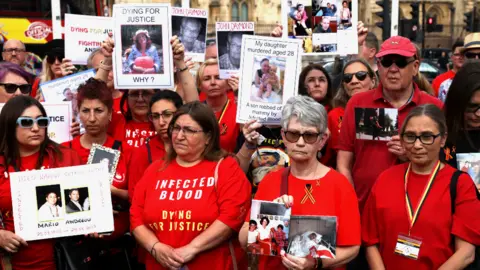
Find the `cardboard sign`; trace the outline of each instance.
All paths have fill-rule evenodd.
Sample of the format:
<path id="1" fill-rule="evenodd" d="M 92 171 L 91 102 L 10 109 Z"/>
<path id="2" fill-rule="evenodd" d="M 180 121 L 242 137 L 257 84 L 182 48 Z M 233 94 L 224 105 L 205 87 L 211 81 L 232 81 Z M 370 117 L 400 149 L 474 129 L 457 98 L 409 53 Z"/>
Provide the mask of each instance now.
<path id="1" fill-rule="evenodd" d="M 46 102 L 53 102 L 72 101 L 72 103 L 76 104 L 76 99 L 77 89 L 79 85 L 84 83 L 90 78 L 95 76 L 95 69 L 90 69 L 85 71 L 80 72 L 67 76 L 40 84 L 43 96 Z"/>

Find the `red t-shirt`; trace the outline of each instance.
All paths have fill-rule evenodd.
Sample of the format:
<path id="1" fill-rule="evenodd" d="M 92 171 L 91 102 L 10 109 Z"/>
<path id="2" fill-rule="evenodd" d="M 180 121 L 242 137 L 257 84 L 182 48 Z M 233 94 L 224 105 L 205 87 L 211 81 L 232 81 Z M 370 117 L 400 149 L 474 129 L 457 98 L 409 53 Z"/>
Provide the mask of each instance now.
<path id="1" fill-rule="evenodd" d="M 235 103 L 235 95 L 234 91 L 230 89 L 231 90 L 227 90 L 227 96 L 230 101 L 234 103 Z M 205 93 L 202 91 L 200 91 L 199 94 L 199 100 L 200 102 L 204 102 L 205 101 L 207 97 Z"/>
<path id="2" fill-rule="evenodd" d="M 236 147 L 237 140 L 240 130 L 239 124 L 236 123 L 236 117 L 237 107 L 236 103 L 229 100 L 226 106 L 224 114 L 222 118 L 222 112 L 223 110 L 215 113 L 216 117 L 219 122 L 220 134 L 220 147 L 229 152 L 234 152 Z"/>
<path id="3" fill-rule="evenodd" d="M 375 181 L 380 173 L 397 163 L 397 156 L 389 152 L 385 141 L 360 140 L 356 140 L 355 119 L 355 115 L 354 108 L 394 108 L 383 96 L 383 86 L 379 85 L 377 89 L 356 94 L 349 101 L 345 110 L 337 149 L 354 153 L 354 162 L 352 170 L 352 174 L 356 192 L 359 200 L 360 211 L 362 211 L 364 204 Z M 426 104 L 433 104 L 442 109 L 443 103 L 438 99 L 423 92 L 415 85 L 415 89 L 411 101 L 398 109 L 398 126 L 401 127 L 405 118 L 412 109 L 419 105 Z"/>
<path id="4" fill-rule="evenodd" d="M 432 86 L 434 91 L 434 95 L 435 97 L 439 97 L 440 92 L 439 90 L 443 83 L 445 87 L 446 87 L 448 83 L 448 88 L 447 86 L 446 91 L 448 91 L 448 89 L 456 73 L 452 70 L 450 70 L 446 72 L 441 74 L 434 79 L 432 83 Z M 445 95 L 446 97 L 446 93 L 444 93 Z M 451 82 L 447 82 L 448 81 L 449 81 Z"/>
<path id="5" fill-rule="evenodd" d="M 216 220 L 223 222 L 233 230 L 238 232 L 244 221 L 250 206 L 250 197 L 251 187 L 245 175 L 237 163 L 233 158 L 228 157 L 222 161 L 218 173 L 218 183 L 215 189 L 214 173 L 217 162 L 203 160 L 197 165 L 187 168 L 182 167 L 174 159 L 163 171 L 163 161 L 156 161 L 149 167 L 136 187 L 131 209 L 131 227 L 132 231 L 137 227 L 143 225 L 152 230 L 162 243 L 178 248 L 188 244 L 196 237 L 204 231 Z M 230 269 L 230 253 L 227 240 L 217 247 L 199 254 L 187 265 L 189 270 L 204 269 L 207 265 L 209 269 Z M 147 269 L 163 269 L 152 256 L 147 255 L 146 262 Z"/>
<path id="6" fill-rule="evenodd" d="M 341 126 L 344 114 L 345 109 L 342 107 L 338 107 L 328 112 L 328 128 L 330 132 L 330 137 L 327 143 L 326 148 L 326 153 L 324 157 L 322 157 L 321 162 L 326 165 L 335 168 L 336 166 L 336 158 L 337 154 L 335 148 L 338 144 L 340 133 Z"/>
<path id="7" fill-rule="evenodd" d="M 373 188 L 362 215 L 362 239 L 365 245 L 369 246 L 377 244 L 386 269 L 409 269 L 422 270 L 437 269 L 452 256 L 454 252 L 451 234 L 478 246 L 480 241 L 480 203 L 477 199 L 473 180 L 466 174 L 462 174 L 458 179 L 455 213 L 452 218 L 450 192 L 450 181 L 455 169 L 447 165 L 439 171 L 423 204 L 411 232 L 411 236 L 422 239 L 418 260 L 412 260 L 393 253 L 399 233 L 408 234 L 409 224 L 406 207 L 404 177 L 408 164 L 401 164 L 390 168 L 380 175 Z M 407 190 L 415 210 L 426 184 L 429 179 L 429 175 L 420 175 L 410 172 Z"/>
<path id="8" fill-rule="evenodd" d="M 361 241 L 360 236 L 361 231 L 360 226 L 360 218 L 357 199 L 355 192 L 352 186 L 344 176 L 332 169 L 325 176 L 319 179 L 311 180 L 303 180 L 295 177 L 290 173 L 288 179 L 288 193 L 294 198 L 291 215 L 295 216 L 337 216 L 337 246 L 351 246 L 360 245 Z M 280 196 L 280 192 L 283 172 L 286 169 L 280 169 L 265 176 L 260 184 L 255 197 L 256 200 L 272 201 Z M 283 265 L 280 257 L 274 257 L 260 256 L 259 269 L 286 269 Z M 313 188 L 312 194 L 315 200 L 315 203 L 308 199 L 301 205 L 301 201 L 305 194 L 305 185 L 310 183 Z"/>
<path id="9" fill-rule="evenodd" d="M 117 114 L 113 113 L 112 116 L 112 120 L 109 125 L 107 133 L 111 136 L 116 140 L 124 142 L 124 147 L 137 148 L 141 146 L 145 143 L 146 139 L 150 137 L 155 135 L 154 126 L 149 122 L 137 122 L 133 120 L 126 121 L 124 116 L 121 114 Z"/>
<path id="10" fill-rule="evenodd" d="M 27 247 L 21 246 L 18 252 L 12 254 L 11 261 L 14 270 L 28 270 L 32 269 L 41 270 L 55 270 L 56 268 L 54 257 L 54 249 L 55 239 L 45 239 L 47 240 L 29 241 Z M 0 165 L 0 210 L 6 230 L 14 232 L 14 223 L 12 211 L 12 203 L 9 178 L 5 171 L 4 167 Z M 55 163 L 49 154 L 45 156 L 42 169 L 66 167 L 80 165 L 80 159 L 74 151 L 62 147 L 63 161 L 57 160 Z M 21 158 L 21 164 L 20 171 L 34 170 L 39 156 L 38 152 L 32 155 Z M 8 173 L 15 172 L 14 168 L 10 166 L 7 168 Z M 0 156 L 0 164 L 4 163 L 3 158 Z"/>
<path id="11" fill-rule="evenodd" d="M 116 114 L 121 114 L 121 101 L 123 94 L 122 92 L 122 96 L 121 96 L 117 98 L 113 98 L 113 113 Z M 127 106 L 125 102 L 125 104 L 124 108 L 126 112 Z"/>
<path id="12" fill-rule="evenodd" d="M 116 173 L 113 179 L 112 185 L 119 189 L 128 190 L 128 183 L 126 175 L 127 169 L 127 162 L 129 153 L 127 148 L 122 147 L 120 148 L 121 154 L 116 169 Z M 108 237 L 112 238 L 116 238 L 122 235 L 128 231 L 129 225 L 129 216 L 128 212 L 120 212 L 114 215 L 114 225 L 115 231 Z M 87 164 L 90 149 L 84 148 L 81 144 L 80 140 L 81 136 L 77 136 L 71 141 L 63 143 L 61 144 L 63 145 L 70 148 L 70 147 L 78 153 L 80 157 L 82 164 Z M 112 148 L 115 141 L 112 137 L 108 136 L 107 139 L 103 145 L 105 147 Z M 111 197 L 114 204 L 118 199 Z"/>

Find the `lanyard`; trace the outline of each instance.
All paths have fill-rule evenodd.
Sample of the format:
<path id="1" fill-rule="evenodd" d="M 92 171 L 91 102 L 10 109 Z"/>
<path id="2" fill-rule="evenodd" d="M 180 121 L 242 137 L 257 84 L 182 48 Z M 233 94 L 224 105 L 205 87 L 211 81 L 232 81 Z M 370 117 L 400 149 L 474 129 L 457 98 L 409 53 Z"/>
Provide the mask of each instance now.
<path id="1" fill-rule="evenodd" d="M 218 119 L 218 123 L 220 124 L 226 112 L 229 105 L 230 100 L 228 98 L 227 101 L 223 108 L 219 118 Z"/>
<path id="2" fill-rule="evenodd" d="M 409 234 L 410 236 L 410 232 L 416 221 L 422 206 L 430 190 L 434 180 L 440 168 L 441 163 L 438 161 L 431 174 L 422 194 L 422 195 L 415 211 L 415 212 L 412 211 L 412 207 L 409 196 L 408 195 L 407 189 L 408 183 L 408 178 L 411 168 L 411 162 L 409 165 L 405 174 L 405 191 L 406 207 L 409 220 Z"/>

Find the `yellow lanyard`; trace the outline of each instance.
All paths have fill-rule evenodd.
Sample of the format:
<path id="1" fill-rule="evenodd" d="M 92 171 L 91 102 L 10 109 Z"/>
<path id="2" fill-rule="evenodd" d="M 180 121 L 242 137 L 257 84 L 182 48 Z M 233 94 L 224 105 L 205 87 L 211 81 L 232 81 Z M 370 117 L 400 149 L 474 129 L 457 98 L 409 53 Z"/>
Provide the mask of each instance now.
<path id="1" fill-rule="evenodd" d="M 219 125 L 220 124 L 226 112 L 229 105 L 230 100 L 228 99 L 227 98 L 227 102 L 224 107 L 222 111 L 218 120 Z"/>

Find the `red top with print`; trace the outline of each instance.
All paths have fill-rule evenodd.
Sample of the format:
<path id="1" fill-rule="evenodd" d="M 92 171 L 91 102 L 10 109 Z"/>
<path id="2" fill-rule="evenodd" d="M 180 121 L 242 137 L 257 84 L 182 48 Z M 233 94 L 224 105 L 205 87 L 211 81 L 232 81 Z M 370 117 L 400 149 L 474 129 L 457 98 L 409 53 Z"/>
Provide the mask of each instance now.
<path id="1" fill-rule="evenodd" d="M 332 169 L 323 177 L 315 180 L 305 180 L 297 178 L 290 173 L 288 179 L 288 195 L 292 196 L 294 201 L 291 214 L 293 216 L 337 216 L 337 246 L 353 246 L 360 245 L 361 240 L 360 217 L 358 209 L 357 197 L 352 186 L 344 176 Z M 260 184 L 255 197 L 256 200 L 272 201 L 280 197 L 282 177 L 284 168 L 266 175 Z M 286 269 L 283 265 L 280 257 L 260 256 L 259 269 Z M 311 194 L 314 199 L 314 203 L 308 196 L 303 204 L 301 202 L 306 195 L 305 188 L 306 184 L 310 184 L 313 188 Z M 248 216 L 247 221 L 251 218 Z"/>
<path id="2" fill-rule="evenodd" d="M 219 123 L 220 133 L 220 144 L 221 148 L 231 153 L 235 151 L 237 140 L 240 130 L 240 126 L 236 122 L 236 118 L 237 106 L 235 102 L 229 100 L 225 108 L 225 112 L 222 118 L 222 114 L 223 110 L 215 113 L 217 119 Z"/>
<path id="3" fill-rule="evenodd" d="M 463 174 L 458 178 L 455 213 L 452 217 L 450 190 L 450 182 L 455 169 L 447 165 L 439 171 L 423 204 L 418 215 L 417 220 L 411 230 L 411 236 L 422 240 L 418 259 L 414 260 L 394 254 L 396 244 L 399 234 L 408 234 L 409 224 L 406 207 L 404 175 L 409 164 L 401 164 L 390 168 L 380 175 L 373 188 L 362 215 L 362 240 L 366 246 L 377 245 L 386 269 L 399 270 L 409 269 L 422 270 L 437 269 L 451 257 L 454 252 L 452 240 L 452 234 L 476 246 L 480 245 L 480 201 L 477 200 L 474 183 L 468 174 Z M 412 203 L 412 208 L 416 209 L 430 175 L 420 175 L 410 172 L 407 190 Z"/>
<path id="4" fill-rule="evenodd" d="M 178 248 L 186 245 L 203 232 L 217 219 L 228 226 L 233 230 L 238 232 L 244 221 L 250 206 L 250 197 L 251 187 L 246 177 L 237 163 L 233 158 L 227 157 L 222 162 L 219 168 L 217 185 L 215 189 L 214 173 L 217 162 L 203 160 L 198 164 L 188 168 L 182 167 L 174 160 L 163 170 L 163 161 L 156 161 L 149 167 L 136 187 L 131 209 L 131 227 L 132 231 L 139 226 L 144 225 L 153 231 L 158 239 L 174 248 Z M 213 249 L 197 254 L 193 260 L 187 264 L 189 270 L 203 270 L 208 264 L 208 269 L 219 270 L 230 269 L 230 253 L 227 240 Z M 165 269 L 154 260 L 153 256 L 147 255 L 146 262 L 147 269 Z"/>
<path id="5" fill-rule="evenodd" d="M 124 147 L 137 148 L 143 145 L 147 139 L 155 134 L 154 128 L 151 122 L 137 122 L 133 120 L 126 121 L 124 115 L 114 113 L 107 132 L 115 140 L 121 141 L 126 145 Z"/>
<path id="6" fill-rule="evenodd" d="M 48 240 L 29 241 L 27 247 L 21 246 L 18 252 L 12 254 L 11 261 L 14 270 L 28 270 L 32 269 L 39 270 L 55 270 L 56 268 L 54 257 L 54 249 L 55 239 L 46 239 Z M 16 172 L 12 166 L 9 166 L 6 174 L 4 165 L 3 157 L 0 157 L 0 185 L 0 210 L 6 230 L 14 232 L 14 223 L 12 211 L 12 203 L 8 173 Z M 61 151 L 63 155 L 63 160 L 54 160 L 53 154 L 45 156 L 42 169 L 66 167 L 80 165 L 80 159 L 76 152 L 62 147 Z M 18 171 L 35 170 L 36 164 L 39 157 L 39 152 L 35 154 L 21 158 L 21 166 Z"/>
<path id="7" fill-rule="evenodd" d="M 345 110 L 337 149 L 354 153 L 354 163 L 351 173 L 359 202 L 361 212 L 372 187 L 380 173 L 394 165 L 398 162 L 397 156 L 389 152 L 386 141 L 356 140 L 355 117 L 354 108 L 394 108 L 383 96 L 383 86 L 379 85 L 376 89 L 356 94 L 349 101 Z M 438 99 L 423 92 L 415 84 L 415 89 L 411 101 L 398 109 L 398 126 L 401 127 L 405 118 L 412 109 L 419 105 L 428 104 L 433 104 L 442 109 L 443 103 Z"/>

